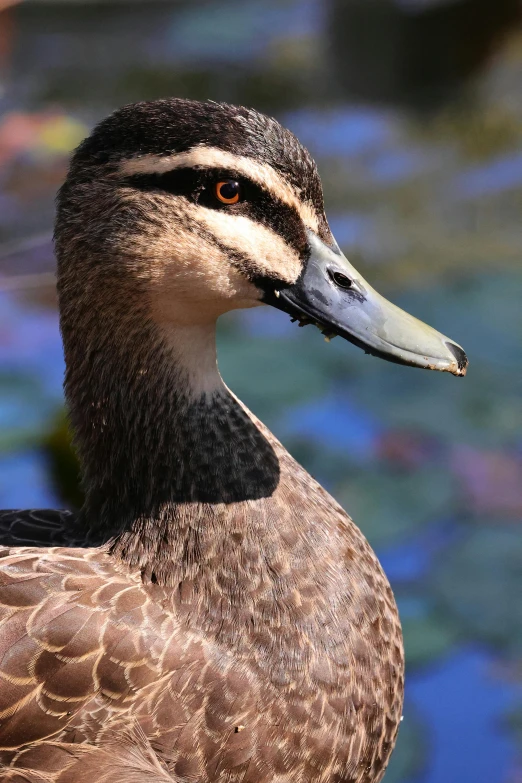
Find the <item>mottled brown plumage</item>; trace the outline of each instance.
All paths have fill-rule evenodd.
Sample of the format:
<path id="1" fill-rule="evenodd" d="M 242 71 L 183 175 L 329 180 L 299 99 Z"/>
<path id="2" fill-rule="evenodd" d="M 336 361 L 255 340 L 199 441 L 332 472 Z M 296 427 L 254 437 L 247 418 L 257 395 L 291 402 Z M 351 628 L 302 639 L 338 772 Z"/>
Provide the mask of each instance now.
<path id="1" fill-rule="evenodd" d="M 42 742 L 21 751 L 14 757 L 9 767 L 0 770 L 4 783 L 91 783 L 95 781 L 99 783 L 170 783 L 172 778 L 161 764 L 144 734 L 137 725 L 116 732 L 106 732 L 95 745 L 84 743 L 64 743 L 51 740 Z"/>
<path id="2" fill-rule="evenodd" d="M 0 518 L 0 706 L 0 779 L 14 783 L 133 783 L 138 780 L 249 783 L 378 783 L 394 744 L 402 710 L 403 660 L 401 632 L 393 594 L 374 554 L 353 521 L 224 385 L 215 366 L 214 323 L 221 311 L 260 304 L 264 288 L 292 287 L 307 256 L 307 231 L 316 231 L 324 242 L 332 242 L 323 209 L 320 183 L 314 164 L 294 136 L 273 121 L 246 109 L 173 100 L 125 108 L 103 123 L 77 151 L 59 201 L 56 235 L 61 322 L 67 367 L 66 391 L 84 476 L 86 502 L 81 512 L 2 512 Z M 230 211 L 211 201 L 207 177 L 235 176 L 234 159 L 241 176 L 252 166 L 245 202 Z"/>

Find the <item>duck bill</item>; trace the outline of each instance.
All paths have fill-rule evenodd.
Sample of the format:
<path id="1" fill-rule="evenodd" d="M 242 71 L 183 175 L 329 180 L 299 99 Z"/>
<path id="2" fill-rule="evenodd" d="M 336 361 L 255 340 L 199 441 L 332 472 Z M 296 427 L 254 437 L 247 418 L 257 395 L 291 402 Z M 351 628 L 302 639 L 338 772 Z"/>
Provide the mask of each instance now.
<path id="1" fill-rule="evenodd" d="M 468 363 L 464 350 L 449 338 L 392 304 L 374 290 L 349 262 L 336 246 L 332 248 L 323 243 L 315 233 L 309 232 L 309 254 L 301 275 L 293 285 L 265 294 L 264 300 L 302 322 L 312 322 L 319 326 L 327 337 L 339 335 L 371 354 L 396 363 L 429 369 L 449 372 L 457 376 L 465 375 Z"/>

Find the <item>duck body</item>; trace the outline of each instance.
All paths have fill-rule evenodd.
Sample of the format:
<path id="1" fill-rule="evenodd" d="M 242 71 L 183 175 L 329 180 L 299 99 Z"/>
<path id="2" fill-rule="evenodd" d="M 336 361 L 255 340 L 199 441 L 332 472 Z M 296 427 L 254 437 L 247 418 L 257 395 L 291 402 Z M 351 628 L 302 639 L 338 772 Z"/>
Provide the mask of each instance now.
<path id="1" fill-rule="evenodd" d="M 464 374 L 462 349 L 379 298 L 340 254 L 324 217 L 321 188 L 313 162 L 294 137 L 275 122 L 247 109 L 174 100 L 127 107 L 102 123 L 76 153 L 59 201 L 56 237 L 61 321 L 67 369 L 65 385 L 87 499 L 80 512 L 0 512 L 0 709 L 0 759 L 10 782 L 19 771 L 26 783 L 94 780 L 124 783 L 149 779 L 204 782 L 279 783 L 376 783 L 383 777 L 402 713 L 403 654 L 400 624 L 391 588 L 370 546 L 346 513 L 224 385 L 216 366 L 214 322 L 223 311 L 267 303 L 307 317 L 392 360 Z M 134 735 L 141 773 L 128 762 L 129 731 Z M 108 761 L 121 748 L 121 767 Z"/>
<path id="2" fill-rule="evenodd" d="M 192 512 L 183 531 L 183 512 L 177 521 L 183 533 L 175 543 L 178 567 L 170 572 L 167 586 L 144 578 L 142 569 L 122 564 L 107 547 L 13 547 L 5 555 L 0 592 L 2 603 L 19 591 L 3 619 L 0 650 L 12 663 L 2 667 L 4 710 L 19 704 L 17 712 L 0 726 L 3 763 L 13 763 L 15 747 L 41 743 L 47 736 L 68 743 L 98 743 L 103 735 L 138 723 L 175 779 L 265 781 L 292 779 L 374 781 L 383 770 L 394 741 L 402 707 L 403 663 L 400 627 L 392 593 L 371 549 L 357 528 L 319 485 L 271 438 L 281 469 L 281 480 L 271 502 L 256 510 L 254 501 L 239 502 L 232 515 L 225 509 L 201 507 L 198 525 Z M 280 505 L 296 513 L 278 513 Z M 161 574 L 162 552 L 155 567 Z M 63 529 L 71 530 L 71 518 Z"/>

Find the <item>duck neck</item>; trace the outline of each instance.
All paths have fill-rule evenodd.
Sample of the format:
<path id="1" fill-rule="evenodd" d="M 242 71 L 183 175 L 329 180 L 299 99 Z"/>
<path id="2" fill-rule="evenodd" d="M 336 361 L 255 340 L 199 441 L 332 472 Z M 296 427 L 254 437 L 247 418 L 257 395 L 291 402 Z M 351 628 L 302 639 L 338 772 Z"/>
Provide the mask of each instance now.
<path id="1" fill-rule="evenodd" d="M 140 564 L 147 562 L 147 548 L 155 551 L 168 540 L 179 557 L 180 538 L 210 515 L 209 506 L 222 508 L 234 503 L 270 497 L 279 483 L 279 462 L 272 446 L 258 425 L 223 383 L 216 364 L 215 323 L 159 325 L 150 319 L 127 318 L 120 314 L 115 324 L 107 325 L 95 318 L 91 319 L 92 332 L 78 335 L 78 324 L 74 328 L 74 341 L 69 341 L 67 325 L 62 323 L 67 365 L 66 390 L 82 468 L 86 499 L 79 520 L 90 543 L 101 544 L 112 541 L 123 558 L 130 550 L 140 551 Z"/>

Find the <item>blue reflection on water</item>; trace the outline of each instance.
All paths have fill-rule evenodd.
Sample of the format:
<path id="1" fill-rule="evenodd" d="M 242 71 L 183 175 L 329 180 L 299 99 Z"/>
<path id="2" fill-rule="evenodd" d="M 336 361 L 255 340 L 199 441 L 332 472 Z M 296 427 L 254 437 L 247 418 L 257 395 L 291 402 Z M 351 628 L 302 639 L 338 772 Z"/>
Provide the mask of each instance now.
<path id="1" fill-rule="evenodd" d="M 381 564 L 391 582 L 403 583 L 419 581 L 428 572 L 432 565 L 435 557 L 459 535 L 454 519 L 442 519 L 429 525 L 416 535 L 377 552 Z"/>
<path id="2" fill-rule="evenodd" d="M 382 566 L 391 582 L 401 582 L 414 581 L 420 579 L 426 572 L 430 566 L 432 561 L 432 553 L 426 548 L 422 547 L 422 542 L 418 540 L 406 542 L 377 553 Z"/>
<path id="3" fill-rule="evenodd" d="M 320 400 L 306 404 L 294 406 L 289 412 L 285 412 L 279 430 L 282 435 L 297 435 L 312 439 L 318 446 L 348 452 L 353 459 L 365 461 L 375 456 L 377 438 L 383 427 L 372 417 L 358 406 L 354 405 L 347 396 L 334 394 Z"/>
<path id="4" fill-rule="evenodd" d="M 60 398 L 64 369 L 63 350 L 59 335 L 58 316 L 56 312 L 42 308 L 26 307 L 13 297 L 4 292 L 0 292 L 0 365 L 3 373 L 15 376 L 20 373 L 31 377 L 38 386 L 42 395 L 49 395 L 55 398 Z M 32 409 L 37 409 L 33 399 Z"/>
<path id="5" fill-rule="evenodd" d="M 13 454 L 8 457 L 0 457 L 0 509 L 19 508 L 55 508 L 61 505 L 57 497 L 49 486 L 48 467 L 44 456 L 38 449 Z"/>
<path id="6" fill-rule="evenodd" d="M 467 170 L 456 177 L 455 182 L 455 193 L 463 197 L 478 198 L 482 196 L 500 193 L 510 189 L 522 187 L 522 154 L 511 154 L 496 158 L 484 165 Z"/>
<path id="7" fill-rule="evenodd" d="M 337 108 L 327 113 L 305 108 L 286 114 L 283 121 L 298 137 L 303 144 L 308 147 L 314 155 L 323 157 L 336 156 L 350 157 L 363 154 L 373 149 L 380 149 L 392 143 L 394 136 L 394 124 L 391 114 L 385 111 L 360 107 Z"/>
<path id="8" fill-rule="evenodd" d="M 323 23 L 323 7 L 314 0 L 306 0 L 296 4 L 282 4 L 276 0 L 271 2 L 255 0 L 248 0 L 240 4 L 227 2 L 203 7 L 196 5 L 174 13 L 172 24 L 167 28 L 168 48 L 164 51 L 169 60 L 182 60 L 186 66 L 186 59 L 195 59 L 200 67 L 203 62 L 240 62 L 244 64 L 263 55 L 277 38 L 287 38 L 289 29 L 295 38 L 317 34 Z"/>
<path id="9" fill-rule="evenodd" d="M 369 175 L 374 182 L 383 186 L 395 184 L 425 172 L 432 167 L 432 162 L 426 154 L 426 150 L 414 149 L 402 149 L 388 152 L 378 155 L 372 162 L 368 170 Z"/>
<path id="10" fill-rule="evenodd" d="M 407 698 L 404 720 L 408 720 L 407 702 L 415 706 L 428 725 L 430 746 L 426 774 L 422 776 L 421 783 L 502 783 L 515 763 L 514 747 L 502 725 L 507 710 L 514 706 L 515 700 L 512 685 L 491 676 L 494 660 L 488 652 L 470 646 L 460 650 L 442 663 L 432 665 L 424 674 L 410 674 L 407 681 Z"/>
<path id="11" fill-rule="evenodd" d="M 341 247 L 349 247 L 354 245 L 363 246 L 368 242 L 369 238 L 375 235 L 376 227 L 376 223 L 370 214 L 353 212 L 338 214 L 330 212 L 328 220 L 333 234 L 336 240 Z"/>

